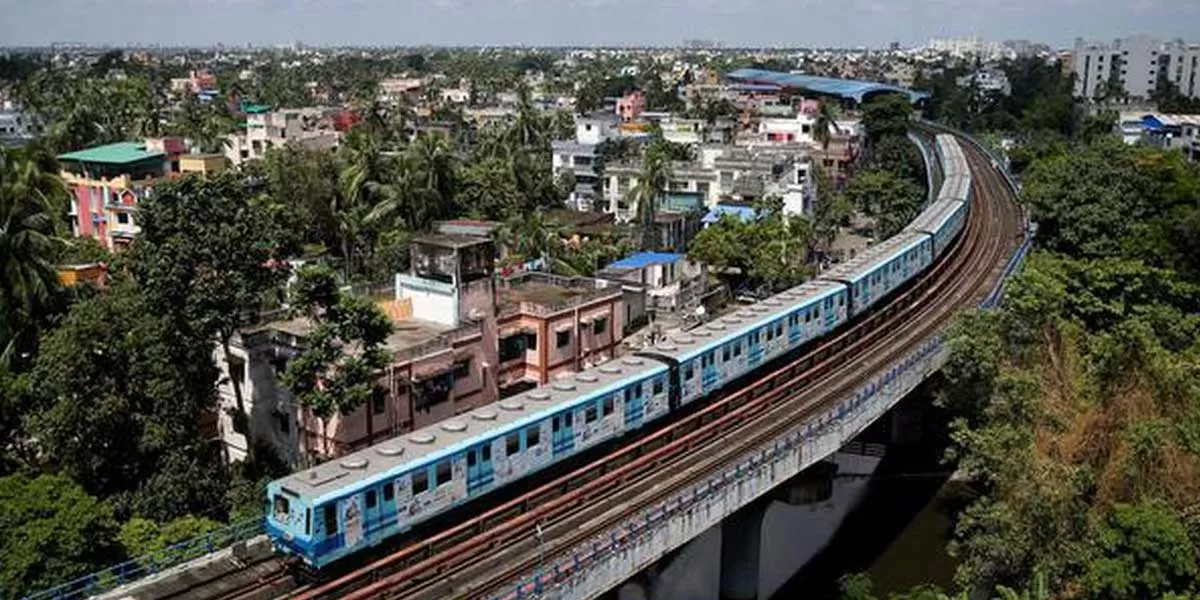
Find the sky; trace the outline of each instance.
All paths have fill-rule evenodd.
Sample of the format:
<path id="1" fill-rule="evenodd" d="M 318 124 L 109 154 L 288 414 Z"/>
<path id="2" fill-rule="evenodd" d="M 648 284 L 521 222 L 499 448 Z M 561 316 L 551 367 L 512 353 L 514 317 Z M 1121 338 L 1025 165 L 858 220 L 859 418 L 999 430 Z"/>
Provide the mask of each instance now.
<path id="1" fill-rule="evenodd" d="M 709 39 L 730 46 L 884 46 L 892 42 L 918 46 L 933 37 L 978 36 L 988 40 L 1027 39 L 1068 47 L 1076 37 L 1105 40 L 1137 33 L 1200 42 L 1200 0 L 0 0 L 0 46 L 41 45 L 50 43 L 198 45 L 277 45 L 299 41 L 312 45 L 677 45 L 688 39 Z"/>

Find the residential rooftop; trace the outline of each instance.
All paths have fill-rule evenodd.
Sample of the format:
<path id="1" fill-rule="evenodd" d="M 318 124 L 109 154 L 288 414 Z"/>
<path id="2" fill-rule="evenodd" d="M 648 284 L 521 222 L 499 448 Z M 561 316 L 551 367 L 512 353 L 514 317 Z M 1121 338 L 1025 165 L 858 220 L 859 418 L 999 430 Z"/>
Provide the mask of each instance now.
<path id="1" fill-rule="evenodd" d="M 59 155 L 58 160 L 62 161 L 100 163 L 118 165 L 135 163 L 158 157 L 164 156 L 164 152 L 147 150 L 145 142 L 118 142 Z"/>

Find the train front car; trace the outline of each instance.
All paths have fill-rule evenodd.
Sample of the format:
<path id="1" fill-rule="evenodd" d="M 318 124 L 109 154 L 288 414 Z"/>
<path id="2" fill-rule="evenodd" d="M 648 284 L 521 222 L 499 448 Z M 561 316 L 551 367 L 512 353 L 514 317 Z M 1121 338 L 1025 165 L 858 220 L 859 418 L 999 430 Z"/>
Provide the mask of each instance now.
<path id="1" fill-rule="evenodd" d="M 271 507 L 267 530 L 279 551 L 300 556 L 310 566 L 321 567 L 407 531 L 433 517 L 472 501 L 595 445 L 614 438 L 668 413 L 669 399 L 668 368 L 662 364 L 645 358 L 627 357 L 578 373 L 556 378 L 555 382 L 294 474 L 268 485 L 268 501 Z"/>
<path id="2" fill-rule="evenodd" d="M 312 508 L 308 500 L 296 491 L 288 488 L 279 481 L 269 483 L 267 490 L 267 509 L 265 519 L 265 531 L 279 551 L 298 556 L 308 564 L 313 564 L 314 555 L 312 546 L 313 516 Z"/>
<path id="3" fill-rule="evenodd" d="M 685 332 L 671 337 L 639 354 L 671 364 L 678 405 L 692 403 L 722 388 L 743 376 L 837 327 L 847 319 L 848 298 L 845 286 L 834 282 L 813 281 L 806 283 Z"/>

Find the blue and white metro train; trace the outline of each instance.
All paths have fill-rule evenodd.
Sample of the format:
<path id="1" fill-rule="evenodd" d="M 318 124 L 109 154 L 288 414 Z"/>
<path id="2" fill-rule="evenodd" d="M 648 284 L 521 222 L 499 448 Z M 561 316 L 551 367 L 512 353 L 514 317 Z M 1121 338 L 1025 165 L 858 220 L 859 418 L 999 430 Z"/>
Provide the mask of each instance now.
<path id="1" fill-rule="evenodd" d="M 904 231 L 817 278 L 680 335 L 647 350 L 559 379 L 555 382 L 272 482 L 268 487 L 266 530 L 280 551 L 297 555 L 306 563 L 318 568 L 406 531 L 411 527 L 596 445 L 652 423 L 672 411 L 699 401 L 754 369 L 828 333 L 869 308 L 931 265 L 945 250 L 963 227 L 970 202 L 970 174 L 960 174 L 956 184 L 944 186 L 941 195 Z M 957 141 L 950 136 L 938 136 L 940 160 L 966 167 Z"/>

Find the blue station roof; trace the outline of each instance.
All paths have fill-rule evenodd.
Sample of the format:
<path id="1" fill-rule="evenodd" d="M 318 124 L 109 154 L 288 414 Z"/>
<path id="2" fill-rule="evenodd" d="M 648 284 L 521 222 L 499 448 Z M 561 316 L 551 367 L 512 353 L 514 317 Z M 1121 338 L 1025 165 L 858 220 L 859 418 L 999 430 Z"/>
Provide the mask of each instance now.
<path id="1" fill-rule="evenodd" d="M 861 103 L 866 95 L 874 93 L 885 92 L 906 93 L 912 103 L 927 98 L 929 94 L 883 83 L 823 77 L 757 69 L 738 69 L 727 74 L 726 79 L 745 84 L 770 85 L 782 87 L 802 89 L 817 93 L 840 96 Z"/>
<path id="2" fill-rule="evenodd" d="M 673 263 L 685 258 L 684 254 L 658 252 L 639 252 L 623 259 L 621 259 L 609 264 L 606 268 L 641 268 L 652 265 Z"/>

